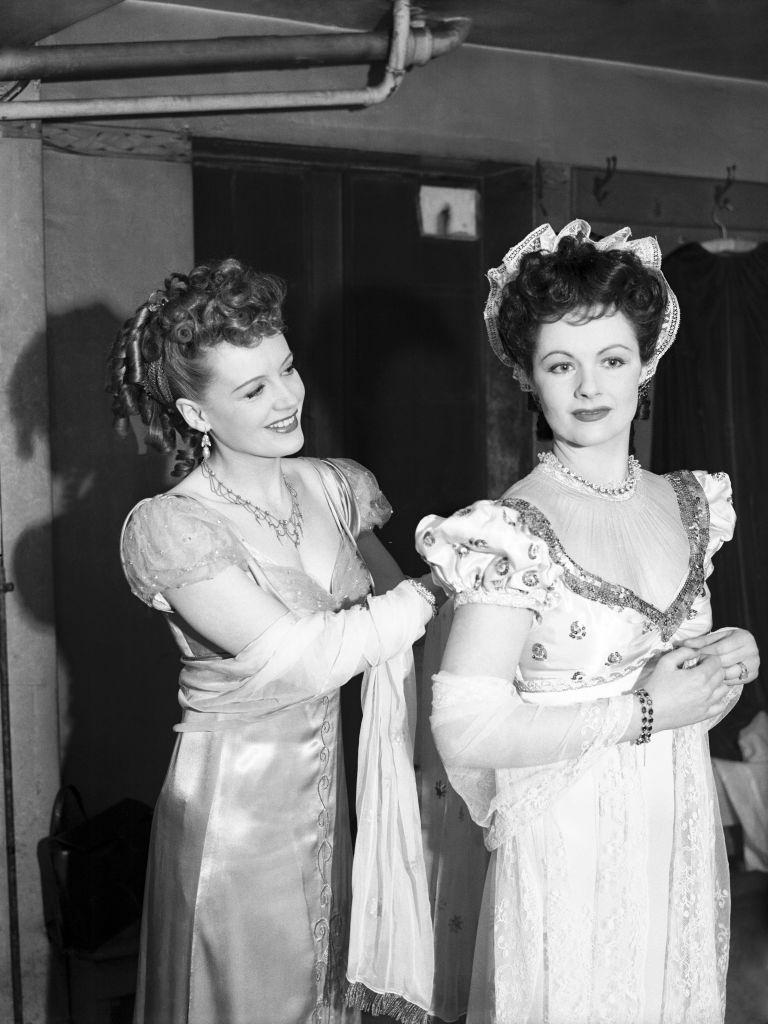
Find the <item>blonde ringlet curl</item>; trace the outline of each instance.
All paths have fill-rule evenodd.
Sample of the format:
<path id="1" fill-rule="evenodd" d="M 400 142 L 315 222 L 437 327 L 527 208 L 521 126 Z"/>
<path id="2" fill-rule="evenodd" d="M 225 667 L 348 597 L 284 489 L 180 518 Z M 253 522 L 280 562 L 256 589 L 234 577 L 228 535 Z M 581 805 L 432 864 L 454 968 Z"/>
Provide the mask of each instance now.
<path id="1" fill-rule="evenodd" d="M 109 356 L 107 389 L 111 394 L 115 428 L 123 437 L 129 432 L 131 415 L 138 415 L 147 428 L 147 443 L 163 453 L 177 452 L 173 476 L 184 476 L 201 458 L 201 434 L 189 426 L 174 406 L 177 398 L 202 399 L 211 376 L 205 353 L 223 343 L 248 347 L 284 330 L 282 309 L 286 291 L 283 281 L 274 275 L 256 271 L 232 257 L 196 266 L 188 275 L 173 272 L 159 289 L 127 319 L 118 333 Z"/>

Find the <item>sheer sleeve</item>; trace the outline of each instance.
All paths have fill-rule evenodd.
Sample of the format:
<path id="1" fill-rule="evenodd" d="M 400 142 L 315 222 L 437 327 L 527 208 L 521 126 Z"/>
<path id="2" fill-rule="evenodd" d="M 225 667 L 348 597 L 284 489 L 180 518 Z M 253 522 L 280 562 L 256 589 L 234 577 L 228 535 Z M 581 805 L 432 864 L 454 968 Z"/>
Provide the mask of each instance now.
<path id="1" fill-rule="evenodd" d="M 517 511 L 501 502 L 483 500 L 457 512 L 447 519 L 432 515 L 422 520 L 416 529 L 416 547 L 422 558 L 429 564 L 434 579 L 450 594 L 456 594 L 456 604 L 483 603 L 531 609 L 538 617 L 542 611 L 557 606 L 562 596 L 562 569 L 553 563 L 545 543 L 532 534 Z"/>
<path id="2" fill-rule="evenodd" d="M 423 633 L 432 616 L 431 604 L 406 580 L 383 595 L 368 598 L 366 604 L 336 611 L 325 611 L 299 615 L 289 611 L 276 620 L 234 656 L 225 660 L 205 658 L 185 659 L 180 679 L 183 695 L 179 701 L 190 712 L 220 711 L 237 715 L 256 706 L 267 711 L 337 689 L 357 674 L 375 665 L 381 665 L 406 651 Z M 194 722 L 183 726 L 182 730 L 211 727 Z"/>
<path id="3" fill-rule="evenodd" d="M 437 747 L 446 765 L 460 764 L 467 767 L 503 769 L 544 765 L 581 758 L 593 748 L 617 743 L 627 730 L 633 713 L 634 697 L 632 693 L 562 706 L 552 706 L 524 703 L 512 681 L 491 677 L 465 677 L 441 672 L 434 676 L 432 725 Z"/>
<path id="4" fill-rule="evenodd" d="M 563 792 L 624 738 L 632 719 L 634 700 L 632 693 L 564 706 L 540 706 L 525 704 L 511 681 L 494 677 L 464 677 L 441 672 L 434 676 L 431 724 L 435 741 L 453 787 L 465 801 L 475 823 L 487 829 L 486 846 L 491 850 L 536 819 Z"/>
<path id="5" fill-rule="evenodd" d="M 394 511 L 382 492 L 374 475 L 367 469 L 354 460 L 341 458 L 326 460 L 339 474 L 348 487 L 352 498 L 352 506 L 349 527 L 354 536 L 385 526 Z"/>
<path id="6" fill-rule="evenodd" d="M 134 594 L 149 605 L 163 611 L 171 611 L 170 606 L 163 596 L 164 592 L 213 578 L 232 565 L 246 570 L 248 563 L 247 553 L 227 524 L 199 502 L 183 495 L 161 495 L 138 504 L 126 519 L 121 540 L 121 556 L 125 575 Z"/>

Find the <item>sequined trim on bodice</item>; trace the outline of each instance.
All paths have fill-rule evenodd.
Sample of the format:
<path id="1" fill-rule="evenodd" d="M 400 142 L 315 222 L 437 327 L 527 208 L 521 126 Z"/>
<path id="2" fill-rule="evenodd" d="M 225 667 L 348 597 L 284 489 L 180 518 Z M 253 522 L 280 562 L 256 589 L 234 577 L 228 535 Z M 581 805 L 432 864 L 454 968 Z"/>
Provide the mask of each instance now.
<path id="1" fill-rule="evenodd" d="M 679 471 L 665 476 L 675 491 L 680 512 L 681 521 L 688 537 L 690 550 L 688 574 L 680 591 L 665 611 L 660 610 L 626 587 L 606 581 L 581 567 L 565 551 L 550 522 L 544 514 L 524 499 L 502 499 L 499 504 L 512 508 L 519 513 L 527 529 L 545 542 L 553 561 L 563 569 L 563 582 L 568 589 L 581 597 L 615 608 L 631 608 L 642 615 L 659 630 L 662 639 L 666 642 L 673 636 L 687 615 L 705 580 L 704 559 L 709 539 L 709 507 L 703 490 L 691 471 Z"/>

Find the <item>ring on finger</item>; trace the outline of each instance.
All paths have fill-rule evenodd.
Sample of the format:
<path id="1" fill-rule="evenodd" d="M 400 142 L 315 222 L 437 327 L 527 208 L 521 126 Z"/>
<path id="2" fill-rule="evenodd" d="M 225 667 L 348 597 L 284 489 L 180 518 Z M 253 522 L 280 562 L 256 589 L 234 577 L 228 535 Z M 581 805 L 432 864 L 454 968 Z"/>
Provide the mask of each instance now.
<path id="1" fill-rule="evenodd" d="M 739 669 L 738 680 L 743 681 L 748 677 L 749 673 L 747 666 L 742 660 L 737 663 Z"/>

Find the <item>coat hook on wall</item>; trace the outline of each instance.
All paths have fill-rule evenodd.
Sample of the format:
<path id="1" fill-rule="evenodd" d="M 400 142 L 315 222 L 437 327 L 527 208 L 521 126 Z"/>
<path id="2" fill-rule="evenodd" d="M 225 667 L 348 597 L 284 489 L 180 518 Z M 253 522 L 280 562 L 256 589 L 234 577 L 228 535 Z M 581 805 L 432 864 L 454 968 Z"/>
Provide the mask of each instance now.
<path id="1" fill-rule="evenodd" d="M 609 190 L 606 187 L 616 173 L 617 165 L 617 158 L 615 155 L 606 158 L 606 171 L 601 175 L 595 175 L 593 182 L 593 195 L 598 205 L 602 205 L 609 194 Z"/>
<path id="2" fill-rule="evenodd" d="M 726 176 L 725 180 L 715 185 L 713 196 L 713 204 L 711 216 L 712 223 L 718 227 L 722 238 L 727 238 L 727 227 L 718 215 L 720 211 L 725 211 L 732 212 L 734 208 L 727 194 L 735 181 L 735 176 L 736 164 L 726 166 Z"/>

